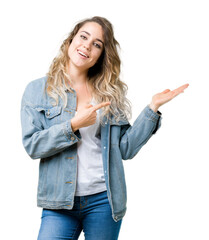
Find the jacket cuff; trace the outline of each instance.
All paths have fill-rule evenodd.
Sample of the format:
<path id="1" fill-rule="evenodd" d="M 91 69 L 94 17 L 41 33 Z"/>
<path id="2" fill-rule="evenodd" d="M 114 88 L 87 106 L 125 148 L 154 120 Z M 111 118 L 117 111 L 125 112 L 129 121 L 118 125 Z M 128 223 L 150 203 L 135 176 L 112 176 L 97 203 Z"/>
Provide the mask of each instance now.
<path id="1" fill-rule="evenodd" d="M 149 106 L 149 104 L 145 109 L 145 114 L 149 119 L 153 121 L 156 121 L 160 118 L 158 117 L 161 117 L 162 113 L 160 111 L 154 112 Z"/>
<path id="2" fill-rule="evenodd" d="M 160 111 L 154 112 L 149 106 L 149 104 L 145 109 L 145 114 L 148 119 L 156 123 L 156 126 L 153 132 L 151 133 L 154 134 L 155 134 L 160 127 L 161 125 L 161 119 L 162 113 Z"/>
<path id="3" fill-rule="evenodd" d="M 71 121 L 69 120 L 70 121 L 66 121 L 64 124 L 64 134 L 66 137 L 72 144 L 77 142 L 81 140 L 81 136 L 79 130 L 78 130 L 74 132 L 73 131 L 71 125 Z"/>

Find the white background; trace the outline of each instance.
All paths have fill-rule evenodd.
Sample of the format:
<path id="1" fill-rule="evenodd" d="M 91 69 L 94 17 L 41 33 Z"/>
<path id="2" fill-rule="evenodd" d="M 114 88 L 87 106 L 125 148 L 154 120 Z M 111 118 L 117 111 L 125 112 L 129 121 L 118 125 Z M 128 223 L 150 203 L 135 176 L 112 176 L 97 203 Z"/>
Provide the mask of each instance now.
<path id="1" fill-rule="evenodd" d="M 163 114 L 162 126 L 160 130 L 138 154 L 133 160 L 124 162 L 128 192 L 128 210 L 123 222 L 119 240 L 131 239 L 142 240 L 200 240 L 209 240 L 209 194 L 208 189 L 209 179 L 208 128 L 209 114 L 208 88 L 209 74 L 209 12 L 208 1 L 179 0 L 116 1 L 83 0 L 75 1 L 60 0 L 54 1 L 27 0 L 9 1 L 0 4 L 1 43 L 0 48 L 1 86 L 1 165 L 0 176 L 1 210 L 0 214 L 2 219 L 0 239 L 6 239 L 36 240 L 40 223 L 41 209 L 36 207 L 36 194 L 38 175 L 38 160 L 31 160 L 27 155 L 21 143 L 20 108 L 21 99 L 25 86 L 31 81 L 45 75 L 62 42 L 78 20 L 97 15 L 105 17 L 111 21 L 114 26 L 115 36 L 121 45 L 122 73 L 121 77 L 129 86 L 128 96 L 133 106 L 133 116 L 131 123 L 145 106 L 150 102 L 152 95 L 167 88 L 173 89 L 187 82 L 191 85 L 185 92 L 160 109 Z M 82 234 L 80 239 L 84 239 Z"/>

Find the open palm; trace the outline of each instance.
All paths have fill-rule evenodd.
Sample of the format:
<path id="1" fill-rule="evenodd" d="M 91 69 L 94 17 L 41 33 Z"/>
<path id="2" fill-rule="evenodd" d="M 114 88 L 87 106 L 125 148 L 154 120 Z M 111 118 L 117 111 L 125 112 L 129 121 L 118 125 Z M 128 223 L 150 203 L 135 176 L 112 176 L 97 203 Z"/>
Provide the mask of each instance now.
<path id="1" fill-rule="evenodd" d="M 157 111 L 158 108 L 164 104 L 168 102 L 174 98 L 181 93 L 183 93 L 185 89 L 189 86 L 189 84 L 185 84 L 180 87 L 172 91 L 169 89 L 167 89 L 160 93 L 155 94 L 152 98 L 152 103 L 151 101 L 150 107 L 155 111 Z"/>

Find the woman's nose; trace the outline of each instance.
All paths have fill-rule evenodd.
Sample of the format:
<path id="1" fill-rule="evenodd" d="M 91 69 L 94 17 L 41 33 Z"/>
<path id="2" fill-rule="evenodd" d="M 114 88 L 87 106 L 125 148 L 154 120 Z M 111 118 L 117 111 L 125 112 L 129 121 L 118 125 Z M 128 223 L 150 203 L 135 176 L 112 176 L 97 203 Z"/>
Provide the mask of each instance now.
<path id="1" fill-rule="evenodd" d="M 91 45 L 89 44 L 91 43 L 86 41 L 84 44 L 84 47 L 88 50 L 90 50 L 91 46 L 90 48 Z"/>

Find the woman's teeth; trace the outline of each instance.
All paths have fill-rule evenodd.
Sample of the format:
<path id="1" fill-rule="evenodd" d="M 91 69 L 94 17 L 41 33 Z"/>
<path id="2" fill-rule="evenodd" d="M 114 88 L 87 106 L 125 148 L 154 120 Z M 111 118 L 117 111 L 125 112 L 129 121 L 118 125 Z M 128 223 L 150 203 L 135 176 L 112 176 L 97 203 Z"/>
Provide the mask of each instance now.
<path id="1" fill-rule="evenodd" d="M 88 58 L 88 56 L 82 52 L 80 51 L 78 51 L 79 54 L 87 58 Z"/>

